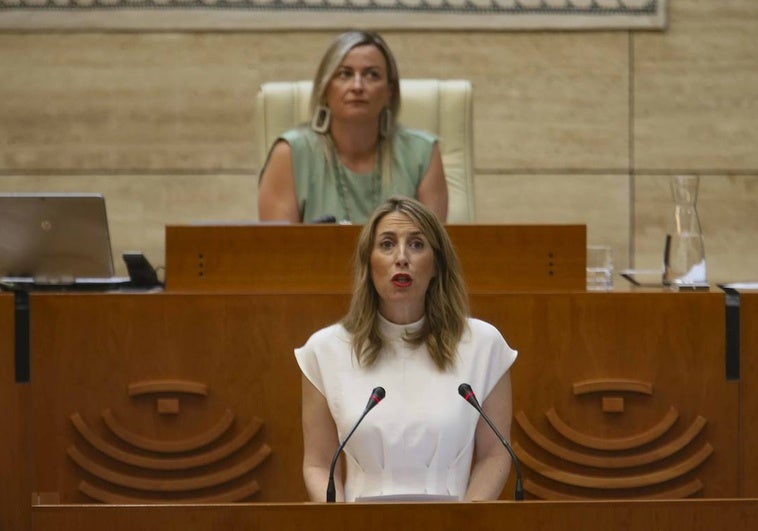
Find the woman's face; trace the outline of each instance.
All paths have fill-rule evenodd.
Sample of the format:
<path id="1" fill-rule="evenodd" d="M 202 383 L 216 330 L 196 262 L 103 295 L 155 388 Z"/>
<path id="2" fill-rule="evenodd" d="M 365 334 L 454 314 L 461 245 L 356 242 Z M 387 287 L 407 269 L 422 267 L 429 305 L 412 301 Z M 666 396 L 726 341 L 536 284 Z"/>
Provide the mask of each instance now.
<path id="1" fill-rule="evenodd" d="M 362 45 L 354 48 L 347 53 L 328 85 L 326 93 L 326 104 L 330 108 L 333 120 L 376 121 L 383 107 L 388 106 L 391 98 L 391 94 L 386 61 L 379 48 L 373 45 Z"/>
<path id="2" fill-rule="evenodd" d="M 433 250 L 426 237 L 407 215 L 397 212 L 392 212 L 383 217 L 376 226 L 373 246 L 370 257 L 371 279 L 380 299 L 380 313 L 391 322 L 402 324 L 415 322 L 423 316 L 426 291 L 436 272 Z"/>

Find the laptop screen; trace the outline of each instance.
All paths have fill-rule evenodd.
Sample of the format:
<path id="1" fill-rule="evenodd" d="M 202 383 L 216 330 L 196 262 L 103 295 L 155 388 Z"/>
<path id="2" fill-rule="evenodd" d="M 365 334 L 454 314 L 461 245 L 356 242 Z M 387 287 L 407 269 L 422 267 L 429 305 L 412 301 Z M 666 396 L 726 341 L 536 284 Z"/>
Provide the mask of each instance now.
<path id="1" fill-rule="evenodd" d="M 16 193 L 12 194 L 0 194 L 0 275 L 7 277 L 28 277 L 42 281 L 58 282 L 80 278 L 106 278 L 114 276 L 114 271 L 104 196 L 100 194 L 66 193 Z"/>

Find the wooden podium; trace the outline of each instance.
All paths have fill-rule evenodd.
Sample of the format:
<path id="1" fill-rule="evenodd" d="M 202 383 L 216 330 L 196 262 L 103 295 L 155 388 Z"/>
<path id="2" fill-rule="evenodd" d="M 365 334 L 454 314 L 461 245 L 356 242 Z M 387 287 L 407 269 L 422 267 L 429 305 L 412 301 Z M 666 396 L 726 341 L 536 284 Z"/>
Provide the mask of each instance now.
<path id="1" fill-rule="evenodd" d="M 32 518 L 34 531 L 150 531 L 158 529 L 165 531 L 210 530 L 239 531 L 409 531 L 430 530 L 451 531 L 458 530 L 599 531 L 623 529 L 629 531 L 712 531 L 717 530 L 752 531 L 758 521 L 758 499 L 731 500 L 550 502 L 521 502 L 398 504 L 248 504 L 201 506 L 51 506 L 34 508 Z"/>
<path id="2" fill-rule="evenodd" d="M 301 471 L 300 375 L 292 353 L 314 331 L 341 317 L 350 301 L 347 294 L 241 294 L 165 293 L 161 294 L 34 294 L 31 298 L 33 330 L 28 419 L 31 488 L 40 502 L 85 503 L 223 502 L 227 501 L 298 502 L 306 500 Z M 511 438 L 523 466 L 528 499 L 668 498 L 692 496 L 731 497 L 740 496 L 739 382 L 724 380 L 724 303 L 720 293 L 565 293 L 472 295 L 472 314 L 493 324 L 520 354 L 512 370 L 514 414 Z M 502 496 L 509 498 L 514 486 L 509 482 Z"/>
<path id="3" fill-rule="evenodd" d="M 178 291 L 292 293 L 314 292 L 351 293 L 353 255 L 361 227 L 353 225 L 262 225 L 187 225 L 166 227 L 166 291 Z M 586 283 L 586 227 L 582 225 L 447 225 L 447 230 L 459 255 L 467 287 L 471 293 L 487 293 L 507 291 L 551 291 L 584 290 Z"/>

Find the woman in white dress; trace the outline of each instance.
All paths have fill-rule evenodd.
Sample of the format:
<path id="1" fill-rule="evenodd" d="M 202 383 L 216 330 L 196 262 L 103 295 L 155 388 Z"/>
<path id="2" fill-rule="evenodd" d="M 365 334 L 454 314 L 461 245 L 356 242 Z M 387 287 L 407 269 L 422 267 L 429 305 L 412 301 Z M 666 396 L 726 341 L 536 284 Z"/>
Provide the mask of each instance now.
<path id="1" fill-rule="evenodd" d="M 302 371 L 302 417 L 304 441 L 303 477 L 311 500 L 324 502 L 332 456 L 362 413 L 373 388 L 382 386 L 387 396 L 364 419 L 345 447 L 346 471 L 336 468 L 336 499 L 340 502 L 375 496 L 441 496 L 462 500 L 497 500 L 508 476 L 511 461 L 500 441 L 475 410 L 457 394 L 460 383 L 470 383 L 485 412 L 507 438 L 509 433 L 512 413 L 509 369 L 517 354 L 493 326 L 468 316 L 468 301 L 457 257 L 444 227 L 434 213 L 416 200 L 394 196 L 378 207 L 362 230 L 357 247 L 355 289 L 349 311 L 341 322 L 318 331 L 294 354 Z"/>

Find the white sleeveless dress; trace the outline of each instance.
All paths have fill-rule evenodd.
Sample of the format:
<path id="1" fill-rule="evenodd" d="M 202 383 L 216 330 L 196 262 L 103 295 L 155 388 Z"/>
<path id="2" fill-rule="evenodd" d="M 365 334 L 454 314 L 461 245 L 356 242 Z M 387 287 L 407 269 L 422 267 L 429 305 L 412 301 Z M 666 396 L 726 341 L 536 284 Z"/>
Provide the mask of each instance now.
<path id="1" fill-rule="evenodd" d="M 414 349 L 401 339 L 407 330 L 418 330 L 424 320 L 408 325 L 396 325 L 380 317 L 381 330 L 388 344 L 373 367 L 359 367 L 351 351 L 350 336 L 341 325 L 336 324 L 314 333 L 303 347 L 295 350 L 296 359 L 303 373 L 326 398 L 341 441 L 347 435 L 364 410 L 373 388 L 381 385 L 386 391 L 386 398 L 368 413 L 345 447 L 346 465 L 345 499 L 352 502 L 359 497 L 393 495 L 421 495 L 452 496 L 462 500 L 467 488 L 474 446 L 474 434 L 479 415 L 457 392 L 460 383 L 469 383 L 482 404 L 495 385 L 516 359 L 517 352 L 510 348 L 496 328 L 480 320 L 467 319 L 468 328 L 458 346 L 458 358 L 453 369 L 441 373 L 430 358 L 424 345 Z"/>

